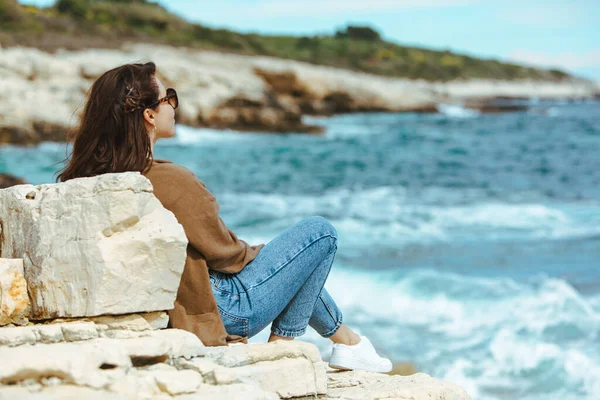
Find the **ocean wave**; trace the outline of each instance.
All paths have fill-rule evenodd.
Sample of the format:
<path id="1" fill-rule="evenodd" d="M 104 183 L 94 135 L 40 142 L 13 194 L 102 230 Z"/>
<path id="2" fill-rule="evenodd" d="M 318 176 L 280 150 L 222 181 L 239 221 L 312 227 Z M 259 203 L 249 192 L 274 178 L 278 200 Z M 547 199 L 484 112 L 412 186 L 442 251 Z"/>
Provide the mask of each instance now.
<path id="1" fill-rule="evenodd" d="M 340 296 L 342 305 L 356 309 L 355 298 L 346 294 L 349 287 L 354 292 L 369 293 L 374 296 L 363 308 L 371 317 L 396 318 L 404 324 L 414 325 L 433 324 L 436 331 L 455 337 L 472 335 L 481 329 L 495 327 L 510 321 L 515 331 L 527 332 L 539 336 L 556 339 L 553 327 L 564 325 L 577 326 L 586 338 L 600 333 L 600 316 L 588 301 L 584 298 L 565 280 L 547 277 L 535 277 L 523 283 L 510 278 L 484 278 L 430 270 L 418 270 L 400 274 L 396 272 L 371 275 L 362 271 L 345 269 L 341 267 L 331 280 L 333 286 L 331 292 Z M 489 305 L 495 307 L 496 313 L 490 313 Z M 383 301 L 390 306 L 384 307 Z"/>
<path id="2" fill-rule="evenodd" d="M 562 279 L 542 277 L 523 282 L 508 278 L 484 278 L 427 270 L 412 271 L 408 273 L 375 274 L 342 269 L 334 271 L 325 286 L 343 310 L 347 310 L 346 320 L 352 325 L 360 326 L 374 337 L 376 341 L 398 360 L 415 362 L 424 372 L 450 380 L 466 388 L 474 398 L 499 399 L 534 399 L 550 393 L 563 393 L 563 388 L 581 391 L 582 387 L 588 395 L 600 394 L 600 350 L 594 345 L 600 336 L 600 316 L 574 288 Z M 589 366 L 583 371 L 576 367 L 579 363 Z M 413 359 L 405 360 L 404 355 L 413 353 Z M 351 293 L 362 293 L 358 297 Z"/>
<path id="3" fill-rule="evenodd" d="M 460 385 L 475 399 L 509 399 L 538 400 L 550 398 L 600 398 L 600 350 L 596 344 L 600 336 L 600 315 L 585 298 L 564 280 L 542 276 L 526 281 L 503 277 L 482 278 L 429 270 L 416 270 L 401 274 L 397 272 L 382 273 L 354 270 L 336 263 L 325 286 L 344 314 L 344 321 L 355 330 L 370 337 L 380 352 L 392 358 L 394 362 L 411 362 L 418 370 Z M 303 339 L 317 344 L 325 360 L 329 357 L 330 345 L 310 329 Z M 267 329 L 251 341 L 264 341 L 269 337 Z"/>
<path id="4" fill-rule="evenodd" d="M 320 196 L 293 196 L 251 193 L 241 194 L 225 193 L 219 196 L 226 221 L 252 235 L 259 231 L 262 238 L 274 238 L 278 232 L 305 216 L 321 215 L 331 220 L 338 230 L 340 237 L 358 246 L 376 243 L 391 246 L 414 243 L 428 243 L 446 241 L 491 240 L 526 240 L 582 238 L 600 235 L 600 203 L 505 203 L 476 200 L 471 204 L 452 205 L 419 203 L 403 188 L 382 187 L 363 191 L 354 191 L 346 189 L 327 192 Z M 258 221 L 254 224 L 247 224 L 248 220 Z"/>

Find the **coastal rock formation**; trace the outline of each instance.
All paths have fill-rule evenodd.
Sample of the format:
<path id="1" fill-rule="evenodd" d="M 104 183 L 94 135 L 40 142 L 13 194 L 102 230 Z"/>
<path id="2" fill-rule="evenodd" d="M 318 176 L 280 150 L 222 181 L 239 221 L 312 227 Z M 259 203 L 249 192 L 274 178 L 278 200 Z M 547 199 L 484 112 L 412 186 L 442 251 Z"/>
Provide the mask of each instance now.
<path id="1" fill-rule="evenodd" d="M 277 399 L 284 398 L 361 399 L 391 398 L 423 400 L 438 399 L 469 400 L 468 394 L 455 385 L 435 379 L 422 373 L 405 377 L 355 371 L 347 372 L 334 371 L 326 367 L 315 345 L 299 341 L 243 345 L 239 344 L 217 348 L 205 347 L 195 335 L 185 331 L 174 329 L 154 330 L 150 327 L 130 329 L 131 325 L 108 325 L 97 319 L 93 321 L 54 322 L 20 327 L 0 327 L 0 358 L 10 361 L 0 363 L 0 398 L 59 398 L 67 393 L 85 398 L 146 399 Z M 119 316 L 120 321 L 127 321 L 133 316 Z"/>
<path id="2" fill-rule="evenodd" d="M 4 103 L 12 102 L 12 93 L 20 93 L 20 103 L 9 110 L 0 110 L 0 143 L 30 144 L 45 140 L 64 141 L 70 128 L 75 126 L 85 100 L 85 94 L 95 78 L 107 70 L 124 63 L 142 60 L 154 60 L 166 85 L 177 87 L 181 102 L 177 115 L 178 122 L 195 127 L 206 127 L 273 132 L 320 132 L 320 127 L 304 125 L 303 115 L 329 115 L 337 113 L 363 111 L 402 111 L 435 112 L 439 103 L 462 103 L 469 99 L 490 99 L 498 96 L 550 98 L 591 98 L 600 91 L 597 85 L 589 81 L 573 79 L 559 82 L 463 81 L 440 83 L 385 77 L 347 70 L 267 57 L 247 56 L 154 45 L 128 44 L 120 50 L 91 49 L 82 51 L 59 51 L 52 54 L 30 48 L 0 48 L 0 83 L 4 89 L 0 95 Z"/>
<path id="3" fill-rule="evenodd" d="M 373 400 L 386 398 L 401 399 L 446 399 L 450 400 L 469 399 L 468 394 L 461 388 L 453 384 L 433 379 L 428 374 L 418 373 L 408 376 L 391 376 L 361 371 L 342 372 L 332 372 L 328 374 L 329 380 L 327 398 L 336 399 L 349 399 Z"/>
<path id="4" fill-rule="evenodd" d="M 8 259 L 0 258 L 0 326 L 9 324 L 24 325 L 28 323 L 28 318 L 30 310 L 30 305 L 24 273 L 22 259 Z"/>
<path id="5" fill-rule="evenodd" d="M 2 257 L 23 259 L 31 306 L 31 319 L 90 316 L 167 310 L 172 308 L 185 262 L 187 239 L 183 230 L 172 213 L 164 208 L 152 193 L 152 187 L 149 181 L 138 173 L 104 174 L 98 177 L 74 179 L 64 183 L 35 186 L 22 185 L 0 191 L 0 253 Z"/>
<path id="6" fill-rule="evenodd" d="M 315 394 L 327 394 L 327 378 L 325 372 L 325 364 L 322 360 L 316 346 L 301 342 L 285 342 L 281 341 L 270 344 L 254 344 L 250 346 L 239 345 L 228 347 L 214 347 L 206 349 L 203 360 L 183 362 L 182 366 L 208 372 L 214 370 L 214 384 L 224 384 L 236 381 L 250 381 L 257 382 L 262 389 L 276 393 L 282 398 L 304 396 L 308 393 Z M 217 366 L 227 367 L 226 373 L 223 368 Z"/>

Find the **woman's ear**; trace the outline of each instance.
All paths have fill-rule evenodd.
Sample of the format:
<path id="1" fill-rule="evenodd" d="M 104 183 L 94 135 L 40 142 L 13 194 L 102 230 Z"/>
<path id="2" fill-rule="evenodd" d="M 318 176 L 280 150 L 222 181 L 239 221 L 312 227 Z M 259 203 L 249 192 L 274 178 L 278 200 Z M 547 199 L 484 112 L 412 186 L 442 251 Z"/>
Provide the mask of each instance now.
<path id="1" fill-rule="evenodd" d="M 155 122 L 154 111 L 148 108 L 146 108 L 143 112 L 144 119 L 147 123 L 151 125 L 155 125 Z"/>

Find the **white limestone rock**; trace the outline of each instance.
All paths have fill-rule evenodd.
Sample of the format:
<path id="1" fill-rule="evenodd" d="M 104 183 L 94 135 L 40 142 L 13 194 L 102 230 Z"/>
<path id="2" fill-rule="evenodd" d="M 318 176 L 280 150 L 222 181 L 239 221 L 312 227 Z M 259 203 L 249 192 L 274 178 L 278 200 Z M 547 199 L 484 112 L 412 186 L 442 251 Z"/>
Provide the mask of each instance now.
<path id="1" fill-rule="evenodd" d="M 164 394 L 164 398 L 172 398 L 167 394 L 162 392 L 157 383 L 153 375 L 135 369 L 130 371 L 125 375 L 115 380 L 108 386 L 108 390 L 123 396 L 128 399 L 160 399 Z"/>
<path id="2" fill-rule="evenodd" d="M 5 346 L 12 347 L 35 343 L 37 339 L 34 326 L 26 326 L 24 327 L 6 327 L 0 328 L 0 346 Z"/>
<path id="3" fill-rule="evenodd" d="M 113 342 L 123 346 L 135 365 L 143 365 L 148 363 L 152 363 L 165 361 L 169 358 L 169 353 L 171 348 L 171 344 L 165 340 L 149 337 L 139 337 L 141 338 L 129 339 L 112 339 Z"/>
<path id="4" fill-rule="evenodd" d="M 158 364 L 154 364 L 140 368 L 141 370 L 152 371 L 177 371 L 178 369 L 174 366 L 170 364 L 164 363 L 156 363 Z"/>
<path id="5" fill-rule="evenodd" d="M 205 358 L 194 358 L 190 360 L 182 359 L 176 360 L 175 363 L 179 369 L 191 369 L 201 374 L 205 382 L 212 385 L 227 385 L 239 383 L 243 383 L 243 382 L 236 373 L 234 368 L 228 368 L 217 364 Z"/>
<path id="6" fill-rule="evenodd" d="M 214 386 L 208 385 L 203 385 L 197 393 L 184 395 L 175 396 L 174 399 L 179 400 L 279 400 L 279 396 L 274 393 L 264 391 L 255 385 L 249 384 L 239 384 Z"/>
<path id="7" fill-rule="evenodd" d="M 325 365 L 321 358 L 317 347 L 309 343 L 298 341 L 289 342 L 279 341 L 280 342 L 245 345 L 235 345 L 227 347 L 207 347 L 205 353 L 205 360 L 191 360 L 189 364 L 180 364 L 184 367 L 193 368 L 204 374 L 205 378 L 219 385 L 240 382 L 256 382 L 263 390 L 277 393 L 281 398 L 285 398 L 325 394 L 327 389 L 327 382 Z M 207 360 L 227 368 L 215 368 L 211 371 Z"/>
<path id="8" fill-rule="evenodd" d="M 151 371 L 159 388 L 164 392 L 174 396 L 189 393 L 193 393 L 199 390 L 203 381 L 201 375 L 194 371 L 190 370 L 184 370 L 180 371 Z"/>
<path id="9" fill-rule="evenodd" d="M 262 361 L 272 361 L 281 359 L 285 357 L 292 358 L 305 358 L 314 363 L 322 362 L 321 356 L 317 347 L 310 343 L 297 340 L 295 341 L 278 341 L 270 343 L 242 344 L 236 344 L 225 347 L 206 347 L 205 357 L 221 365 L 228 367 L 235 367 L 247 365 Z"/>
<path id="10" fill-rule="evenodd" d="M 134 331 L 138 331 L 153 330 L 152 326 L 149 324 L 147 320 L 138 314 L 128 314 L 130 315 L 108 316 L 103 316 L 90 318 L 94 323 L 99 324 L 106 325 L 109 329 Z"/>
<path id="11" fill-rule="evenodd" d="M 167 387 L 174 392 L 187 393 L 192 388 L 197 389 L 202 382 L 197 373 L 191 377 L 189 374 L 176 374 L 183 371 L 179 371 L 173 366 L 163 363 L 157 363 L 149 366 L 128 370 L 126 375 L 120 377 L 112 382 L 108 388 L 110 391 L 118 393 L 132 399 L 172 399 L 171 395 L 166 391 Z M 179 382 L 173 383 L 173 380 L 180 380 L 185 378 L 191 382 Z M 156 378 L 162 375 L 166 377 L 162 380 Z"/>
<path id="12" fill-rule="evenodd" d="M 77 398 L 140 399 L 211 399 L 270 400 L 293 397 L 354 400 L 390 398 L 404 400 L 470 400 L 468 394 L 457 386 L 431 377 L 422 373 L 409 376 L 392 376 L 358 371 L 325 373 L 326 369 L 314 345 L 298 341 L 266 344 L 236 345 L 217 348 L 195 347 L 199 341 L 192 333 L 176 330 L 156 331 L 124 331 L 139 336 L 131 339 L 116 339 L 96 338 L 78 341 L 49 344 L 40 343 L 15 347 L 0 346 L 0 398 L 39 399 Z M 15 332 L 15 337 L 29 337 L 29 341 L 45 337 L 55 340 L 64 332 L 88 332 L 81 327 L 94 326 L 92 322 L 68 322 L 59 324 L 6 328 L 0 328 L 0 332 Z M 195 353 L 204 353 L 205 357 L 182 358 Z M 106 327 L 106 332 L 121 332 L 110 330 Z"/>
<path id="13" fill-rule="evenodd" d="M 145 364 L 145 361 L 160 362 L 170 359 L 199 357 L 203 355 L 206 348 L 194 334 L 183 330 L 175 329 L 137 332 L 127 331 L 106 331 L 109 332 L 117 332 L 128 333 L 132 336 L 111 338 L 106 340 L 116 346 L 120 346 L 124 348 L 126 353 L 134 360 L 134 363 Z"/>
<path id="14" fill-rule="evenodd" d="M 204 355 L 206 348 L 197 336 L 187 331 L 176 329 L 154 330 L 146 330 L 142 331 L 136 330 L 110 329 L 107 325 L 86 321 L 81 322 L 76 321 L 35 325 L 31 325 L 24 327 L 0 327 L 0 346 L 16 347 L 29 344 L 89 341 L 98 338 L 106 339 L 105 343 L 111 343 L 123 347 L 131 357 L 144 358 L 169 358 L 174 359 L 181 358 L 190 359 L 194 357 L 199 357 Z M 118 323 L 118 327 L 125 326 Z"/>
<path id="15" fill-rule="evenodd" d="M 38 391 L 32 391 L 25 387 L 19 386 L 0 386 L 0 400 L 11 400 L 15 399 L 24 400 L 111 400 L 131 400 L 131 397 L 127 397 L 118 393 L 73 385 L 59 385 L 61 386 L 46 387 L 42 388 Z"/>
<path id="16" fill-rule="evenodd" d="M 136 172 L 115 174 L 106 174 L 95 177 L 74 179 L 64 183 L 35 186 L 22 185 L 0 190 L 0 220 L 3 230 L 0 248 L 4 257 L 22 258 L 31 302 L 33 319 L 92 316 L 168 310 L 172 308 L 185 262 L 187 241 L 184 231 L 172 213 L 164 208 L 152 193 L 152 186 L 148 180 Z"/>
<path id="17" fill-rule="evenodd" d="M 12 361 L 0 363 L 0 384 L 18 383 L 28 379 L 39 380 L 43 378 L 54 377 L 61 379 L 64 383 L 97 388 L 104 387 L 114 380 L 115 376 L 122 375 L 126 369 L 132 366 L 132 362 L 124 347 L 116 345 L 108 339 L 97 339 L 87 341 L 71 343 L 39 344 L 32 346 L 8 347 L 0 347 L 0 359 Z"/>
<path id="18" fill-rule="evenodd" d="M 72 342 L 77 341 L 93 339 L 98 337 L 98 330 L 96 325 L 92 322 L 75 322 L 69 323 L 61 324 L 62 333 L 63 333 L 64 340 Z"/>
<path id="19" fill-rule="evenodd" d="M 46 343 L 57 343 L 65 340 L 64 337 L 62 328 L 60 324 L 49 324 L 45 325 L 38 325 L 33 328 L 35 332 L 36 336 L 37 342 Z"/>
<path id="20" fill-rule="evenodd" d="M 173 395 L 191 393 L 195 392 L 202 386 L 202 377 L 196 372 L 188 370 L 184 371 L 180 371 L 168 364 L 160 363 L 147 367 L 128 370 L 126 374 L 113 381 L 108 388 L 109 390 L 131 398 L 140 399 L 158 399 L 162 398 L 171 399 Z"/>
<path id="21" fill-rule="evenodd" d="M 24 325 L 28 324 L 28 317 L 30 310 L 30 303 L 27 291 L 27 285 L 24 276 L 23 259 L 12 259 L 0 258 L 0 326 L 9 324 Z M 0 238 L 2 235 L 2 225 L 0 222 Z"/>
<path id="22" fill-rule="evenodd" d="M 388 375 L 359 371 L 351 371 L 347 372 L 331 372 L 327 374 L 329 379 L 326 399 L 359 400 L 373 400 L 385 398 L 391 398 L 401 400 L 470 400 L 470 396 L 461 388 L 453 384 L 433 378 L 427 374 L 419 373 L 408 376 Z"/>
<path id="23" fill-rule="evenodd" d="M 233 375 L 239 382 L 254 382 L 258 384 L 260 388 L 266 391 L 277 393 L 280 398 L 288 398 L 321 394 L 327 393 L 327 384 L 325 376 L 325 367 L 323 363 L 315 364 L 304 358 L 283 358 L 279 360 L 259 362 L 251 365 L 228 369 L 228 373 Z M 231 378 L 227 375 L 224 380 L 218 372 L 214 373 L 216 384 L 228 383 Z"/>
<path id="24" fill-rule="evenodd" d="M 195 335 L 187 331 L 179 329 L 168 329 L 164 330 L 158 330 L 149 332 L 150 337 L 165 341 L 170 344 L 169 354 L 171 358 L 178 358 L 182 357 L 188 359 L 203 356 L 208 348 L 204 346 L 200 339 Z"/>
<path id="25" fill-rule="evenodd" d="M 149 332 L 145 331 L 139 332 L 140 331 L 118 330 L 103 329 L 99 331 L 99 336 L 103 338 L 120 339 L 132 339 L 149 336 Z"/>
<path id="26" fill-rule="evenodd" d="M 175 361 L 175 365 L 180 369 L 191 369 L 199 373 L 204 376 L 206 381 L 210 380 L 214 384 L 216 384 L 215 380 L 213 376 L 213 371 L 221 369 L 228 370 L 227 368 L 215 363 L 211 360 L 204 357 L 198 357 L 187 360 L 182 358 Z M 233 382 L 237 379 L 234 376 L 231 382 Z"/>
<path id="27" fill-rule="evenodd" d="M 165 312 L 153 312 L 151 313 L 145 313 L 140 315 L 146 320 L 152 329 L 156 330 L 161 329 L 167 329 L 169 321 L 169 315 Z"/>

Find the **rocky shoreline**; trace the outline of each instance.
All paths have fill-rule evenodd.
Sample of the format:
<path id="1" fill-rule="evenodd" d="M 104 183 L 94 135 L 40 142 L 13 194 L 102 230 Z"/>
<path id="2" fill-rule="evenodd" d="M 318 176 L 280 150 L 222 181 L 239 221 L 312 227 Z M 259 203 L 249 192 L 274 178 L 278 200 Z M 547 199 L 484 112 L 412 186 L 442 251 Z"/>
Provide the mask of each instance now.
<path id="1" fill-rule="evenodd" d="M 0 110 L 0 143 L 27 145 L 47 141 L 64 141 L 70 128 L 74 127 L 85 100 L 85 94 L 95 78 L 105 71 L 126 62 L 155 61 L 166 84 L 176 87 L 182 101 L 177 115 L 178 123 L 196 127 L 282 133 L 286 132 L 321 133 L 320 128 L 303 123 L 304 115 L 328 115 L 351 112 L 437 112 L 439 104 L 457 104 L 487 112 L 509 111 L 523 109 L 498 106 L 494 100 L 531 98 L 546 99 L 592 99 L 600 93 L 599 84 L 581 79 L 552 82 L 520 81 L 455 81 L 443 83 L 390 78 L 294 61 L 254 56 L 245 56 L 146 44 L 126 44 L 121 50 L 95 49 L 49 53 L 33 48 L 0 48 L 0 82 L 5 89 L 0 94 L 1 102 L 15 106 Z"/>
<path id="2" fill-rule="evenodd" d="M 287 398 L 356 399 L 470 400 L 469 395 L 457 385 L 411 371 L 409 376 L 389 375 L 356 371 L 339 372 L 328 368 L 315 345 L 300 341 L 233 345 L 207 348 L 196 335 L 186 331 L 168 328 L 168 310 L 173 307 L 185 261 L 187 241 L 183 228 L 171 212 L 163 208 L 154 195 L 151 183 L 138 173 L 128 172 L 71 180 L 65 183 L 41 185 L 20 185 L 0 190 L 0 362 L 0 398 L 43 399 L 212 399 L 267 400 Z"/>

